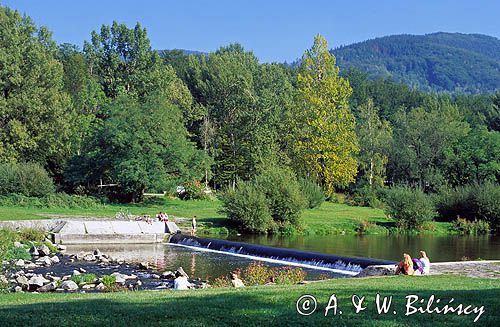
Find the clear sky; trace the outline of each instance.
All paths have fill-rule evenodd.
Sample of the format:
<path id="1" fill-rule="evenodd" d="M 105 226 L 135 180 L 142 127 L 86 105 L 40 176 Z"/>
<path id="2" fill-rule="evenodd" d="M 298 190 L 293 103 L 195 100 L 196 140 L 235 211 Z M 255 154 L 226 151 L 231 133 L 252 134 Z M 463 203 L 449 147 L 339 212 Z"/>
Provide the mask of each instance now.
<path id="1" fill-rule="evenodd" d="M 280 61 L 294 61 L 311 45 L 315 34 L 320 33 L 326 37 L 331 47 L 348 44 L 376 37 L 395 34 L 425 34 L 439 31 L 486 34 L 500 38 L 500 0 L 347 0 L 310 0 L 306 1 L 284 0 L 179 0 L 175 1 L 131 0 L 66 0 L 0 0 L 2 4 L 18 10 L 32 17 L 37 25 L 47 26 L 53 33 L 55 40 L 59 43 L 67 42 L 82 46 L 84 40 L 88 40 L 92 30 L 98 30 L 102 24 L 110 24 L 114 20 L 132 26 L 139 21 L 146 28 L 154 49 L 170 49 L 177 48 L 210 52 L 231 42 L 239 42 L 247 49 L 252 50 L 263 62 Z"/>

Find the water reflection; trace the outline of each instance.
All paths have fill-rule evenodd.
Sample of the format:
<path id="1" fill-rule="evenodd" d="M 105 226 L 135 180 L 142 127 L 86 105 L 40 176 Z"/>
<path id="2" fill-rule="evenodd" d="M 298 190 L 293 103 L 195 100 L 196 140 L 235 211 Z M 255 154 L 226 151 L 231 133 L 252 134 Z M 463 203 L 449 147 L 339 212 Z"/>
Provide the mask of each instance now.
<path id="1" fill-rule="evenodd" d="M 183 267 L 185 271 L 189 273 L 191 277 L 212 280 L 223 275 L 227 275 L 232 271 L 246 268 L 253 260 L 242 257 L 238 257 L 220 253 L 215 253 L 195 250 L 188 248 L 166 244 L 101 244 L 97 245 L 93 244 L 84 244 L 80 245 L 68 245 L 67 253 L 77 253 L 80 251 L 93 251 L 97 246 L 100 251 L 118 259 L 122 259 L 128 262 L 140 262 L 144 261 L 156 263 L 159 271 L 168 270 L 173 271 L 179 267 Z M 332 273 L 311 269 L 304 269 L 307 273 L 307 280 L 314 280 L 324 276 L 330 277 L 345 277 Z M 274 267 L 280 267 L 281 265 L 270 263 L 265 263 L 266 265 Z"/>
<path id="2" fill-rule="evenodd" d="M 403 235 L 386 236 L 372 235 L 361 236 L 349 235 L 309 236 L 282 237 L 247 235 L 248 236 L 229 237 L 230 240 L 280 247 L 291 248 L 308 251 L 339 255 L 375 258 L 393 260 L 398 260 L 404 252 L 417 255 L 419 250 L 425 250 L 434 262 L 460 260 L 465 257 L 471 259 L 500 259 L 500 236 L 439 236 L 419 235 L 415 236 Z"/>

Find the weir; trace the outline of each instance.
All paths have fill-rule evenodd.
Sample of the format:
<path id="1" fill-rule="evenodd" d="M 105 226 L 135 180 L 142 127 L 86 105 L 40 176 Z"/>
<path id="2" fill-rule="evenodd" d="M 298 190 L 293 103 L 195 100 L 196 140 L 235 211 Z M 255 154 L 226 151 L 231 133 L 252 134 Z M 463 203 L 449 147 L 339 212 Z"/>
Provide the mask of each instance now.
<path id="1" fill-rule="evenodd" d="M 362 271 L 366 267 L 374 265 L 393 265 L 397 262 L 387 260 L 351 257 L 332 255 L 315 252 L 310 252 L 292 249 L 274 247 L 215 239 L 205 238 L 176 234 L 169 237 L 169 243 L 187 247 L 196 248 L 202 250 L 226 253 L 230 255 L 244 256 L 252 259 L 268 261 L 314 269 L 327 270 L 346 275 L 355 275 Z"/>

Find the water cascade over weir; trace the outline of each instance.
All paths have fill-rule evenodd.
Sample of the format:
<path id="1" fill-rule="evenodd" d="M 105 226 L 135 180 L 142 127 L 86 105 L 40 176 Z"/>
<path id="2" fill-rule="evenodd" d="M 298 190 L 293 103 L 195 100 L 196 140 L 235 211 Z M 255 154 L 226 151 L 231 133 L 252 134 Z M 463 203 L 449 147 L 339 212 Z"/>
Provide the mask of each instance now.
<path id="1" fill-rule="evenodd" d="M 280 248 L 216 239 L 202 238 L 177 234 L 170 237 L 169 244 L 192 248 L 198 250 L 223 253 L 251 259 L 301 267 L 320 270 L 329 271 L 340 274 L 354 276 L 368 266 L 375 265 L 380 265 L 395 264 L 395 262 L 386 260 L 366 258 L 359 258 L 331 255 L 314 252 L 309 252 L 292 249 Z"/>

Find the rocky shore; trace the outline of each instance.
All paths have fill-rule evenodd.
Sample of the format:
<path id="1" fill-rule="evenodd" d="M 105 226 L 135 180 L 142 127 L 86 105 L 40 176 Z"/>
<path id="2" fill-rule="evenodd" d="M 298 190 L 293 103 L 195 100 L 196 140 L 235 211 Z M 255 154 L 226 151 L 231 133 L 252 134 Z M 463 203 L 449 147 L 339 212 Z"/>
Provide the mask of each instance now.
<path id="1" fill-rule="evenodd" d="M 175 271 L 158 271 L 155 266 L 148 262 L 134 263 L 116 259 L 96 249 L 91 252 L 81 252 L 74 254 L 66 253 L 66 247 L 62 245 L 56 245 L 46 239 L 41 245 L 33 246 L 29 249 L 31 260 L 25 260 L 21 259 L 8 261 L 3 261 L 0 276 L 0 284 L 2 288 L 12 292 L 98 292 L 128 290 L 159 290 L 172 289 L 176 272 L 186 276 L 194 288 L 209 288 L 208 282 L 200 279 L 190 279 L 181 266 Z M 19 247 L 24 247 L 20 243 L 15 245 Z"/>

